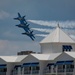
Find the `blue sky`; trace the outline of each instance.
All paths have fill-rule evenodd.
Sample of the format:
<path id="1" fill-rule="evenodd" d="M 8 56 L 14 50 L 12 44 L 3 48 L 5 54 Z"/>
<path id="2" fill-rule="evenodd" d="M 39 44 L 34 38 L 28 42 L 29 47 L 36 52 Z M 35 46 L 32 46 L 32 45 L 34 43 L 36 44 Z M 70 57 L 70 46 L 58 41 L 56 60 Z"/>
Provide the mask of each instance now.
<path id="1" fill-rule="evenodd" d="M 36 37 L 35 41 L 34 42 L 28 37 L 21 34 L 22 32 L 23 34 L 24 30 L 15 26 L 17 24 L 19 24 L 19 21 L 12 20 L 14 19 L 12 18 L 17 17 L 17 13 L 20 12 L 22 16 L 23 15 L 26 15 L 26 18 L 29 24 L 30 24 L 30 28 L 49 28 L 47 29 L 51 28 L 47 25 L 54 26 L 56 26 L 55 23 L 59 22 L 60 24 L 63 23 L 62 25 L 68 27 L 72 27 L 73 29 L 75 26 L 75 0 L 0 0 L 0 55 L 16 55 L 18 51 L 31 50 L 38 52 L 40 51 L 40 47 L 39 42 L 44 38 L 40 37 Z M 72 31 L 72 29 L 68 29 L 68 31 L 70 30 L 71 35 L 73 33 L 72 37 L 74 37 L 75 39 L 74 34 L 74 29 Z M 34 34 L 41 33 L 41 32 L 34 31 Z"/>

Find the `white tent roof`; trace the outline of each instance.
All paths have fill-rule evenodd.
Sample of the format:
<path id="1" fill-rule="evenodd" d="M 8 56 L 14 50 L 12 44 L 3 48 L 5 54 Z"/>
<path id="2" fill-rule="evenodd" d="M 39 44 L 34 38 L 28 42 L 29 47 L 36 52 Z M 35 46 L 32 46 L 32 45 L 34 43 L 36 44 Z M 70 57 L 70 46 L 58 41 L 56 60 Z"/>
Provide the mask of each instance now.
<path id="1" fill-rule="evenodd" d="M 49 60 L 53 60 L 61 54 L 63 53 L 53 53 L 49 55 L 51 56 L 47 59 Z"/>
<path id="2" fill-rule="evenodd" d="M 30 54 L 33 56 L 37 59 L 40 60 L 53 60 L 62 53 L 53 53 L 51 54 Z M 15 62 L 20 62 L 29 55 L 20 55 L 18 56 L 0 56 L 1 60 L 2 59 L 6 62 L 12 62 L 10 63 Z"/>
<path id="3" fill-rule="evenodd" d="M 48 59 L 50 55 L 51 54 L 30 54 L 39 60 L 48 60 Z"/>
<path id="4" fill-rule="evenodd" d="M 49 54 L 30 54 L 33 56 L 37 59 L 43 61 L 53 60 L 58 57 L 58 56 L 62 54 L 63 53 L 53 53 Z M 18 56 L 0 56 L 0 58 L 4 60 L 6 62 L 20 62 L 28 56 L 29 55 L 22 55 Z M 65 52 L 65 53 L 74 58 L 75 58 L 75 52 Z"/>
<path id="5" fill-rule="evenodd" d="M 21 62 L 22 60 L 28 56 L 29 55 L 19 55 L 15 61 L 17 62 Z"/>
<path id="6" fill-rule="evenodd" d="M 55 43 L 53 42 L 60 43 L 75 43 L 75 41 L 64 32 L 61 30 L 59 26 L 55 29 L 55 30 L 44 39 L 40 42 L 40 44 L 43 43 Z"/>
<path id="7" fill-rule="evenodd" d="M 39 60 L 53 60 L 62 53 L 54 53 L 50 54 L 30 54 Z"/>
<path id="8" fill-rule="evenodd" d="M 27 55 L 20 55 L 22 56 L 18 55 L 20 56 L 0 56 L 0 58 L 4 60 L 6 62 L 19 62 L 23 60 Z"/>
<path id="9" fill-rule="evenodd" d="M 75 58 L 75 52 L 65 52 L 65 53 L 74 58 Z"/>

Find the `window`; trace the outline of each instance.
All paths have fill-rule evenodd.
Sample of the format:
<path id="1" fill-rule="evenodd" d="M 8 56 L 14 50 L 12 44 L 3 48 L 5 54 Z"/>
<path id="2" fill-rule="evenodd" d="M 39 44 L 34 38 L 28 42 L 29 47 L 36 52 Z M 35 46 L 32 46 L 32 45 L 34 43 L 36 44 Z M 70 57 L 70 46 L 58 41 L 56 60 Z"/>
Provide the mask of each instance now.
<path id="1" fill-rule="evenodd" d="M 63 45 L 62 48 L 63 52 L 66 51 L 71 51 L 72 50 L 72 46 L 70 45 Z"/>
<path id="2" fill-rule="evenodd" d="M 24 74 L 30 74 L 31 72 L 31 67 L 29 66 L 25 66 L 24 69 Z"/>
<path id="3" fill-rule="evenodd" d="M 6 72 L 7 70 L 7 68 L 0 68 L 0 72 Z"/>
<path id="4" fill-rule="evenodd" d="M 66 68 L 69 69 L 73 69 L 74 67 L 74 65 L 73 64 L 70 64 L 66 65 Z"/>
<path id="5" fill-rule="evenodd" d="M 32 70 L 39 70 L 39 66 L 34 66 L 33 65 Z"/>
<path id="6" fill-rule="evenodd" d="M 64 72 L 65 70 L 65 65 L 61 64 L 62 65 L 58 65 L 58 72 Z"/>
<path id="7" fill-rule="evenodd" d="M 66 72 L 73 72 L 74 68 L 74 65 L 72 64 L 67 64 L 66 67 Z"/>

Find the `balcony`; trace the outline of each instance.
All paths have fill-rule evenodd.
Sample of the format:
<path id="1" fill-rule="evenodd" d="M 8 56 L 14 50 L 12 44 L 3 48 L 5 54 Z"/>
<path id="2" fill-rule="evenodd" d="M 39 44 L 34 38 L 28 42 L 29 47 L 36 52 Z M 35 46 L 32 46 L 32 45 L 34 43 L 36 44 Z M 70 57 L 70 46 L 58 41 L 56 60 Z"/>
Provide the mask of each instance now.
<path id="1" fill-rule="evenodd" d="M 6 72 L 0 72 L 0 75 L 6 75 Z"/>
<path id="2" fill-rule="evenodd" d="M 45 75 L 56 75 L 56 70 L 54 69 L 55 70 L 51 69 L 46 69 L 44 72 Z"/>
<path id="3" fill-rule="evenodd" d="M 38 75 L 39 74 L 39 70 L 34 70 L 30 71 L 24 71 L 24 75 L 28 75 L 33 74 Z"/>
<path id="4" fill-rule="evenodd" d="M 66 72 L 73 72 L 73 69 L 66 69 Z"/>
<path id="5" fill-rule="evenodd" d="M 51 73 L 51 70 L 45 70 L 44 73 Z"/>
<path id="6" fill-rule="evenodd" d="M 34 70 L 33 69 L 32 74 L 39 74 L 39 70 Z"/>
<path id="7" fill-rule="evenodd" d="M 31 74 L 31 71 L 24 71 L 24 74 Z"/>
<path id="8" fill-rule="evenodd" d="M 73 69 L 57 69 L 56 71 L 54 70 L 45 70 L 44 74 L 47 75 L 73 75 L 74 71 L 73 73 Z"/>
<path id="9" fill-rule="evenodd" d="M 65 72 L 65 69 L 58 69 L 57 71 L 58 73 Z"/>

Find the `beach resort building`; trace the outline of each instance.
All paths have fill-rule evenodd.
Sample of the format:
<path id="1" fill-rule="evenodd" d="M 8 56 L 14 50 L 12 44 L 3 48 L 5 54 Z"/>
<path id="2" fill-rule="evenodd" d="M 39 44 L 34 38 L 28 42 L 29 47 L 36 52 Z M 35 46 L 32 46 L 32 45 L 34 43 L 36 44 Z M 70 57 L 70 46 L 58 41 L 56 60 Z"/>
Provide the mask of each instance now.
<path id="1" fill-rule="evenodd" d="M 41 49 L 41 53 L 40 54 L 32 53 L 27 55 L 23 55 L 9 56 L 0 56 L 0 75 L 75 75 L 75 41 L 70 37 L 58 26 L 56 29 L 45 38 L 40 42 Z"/>

